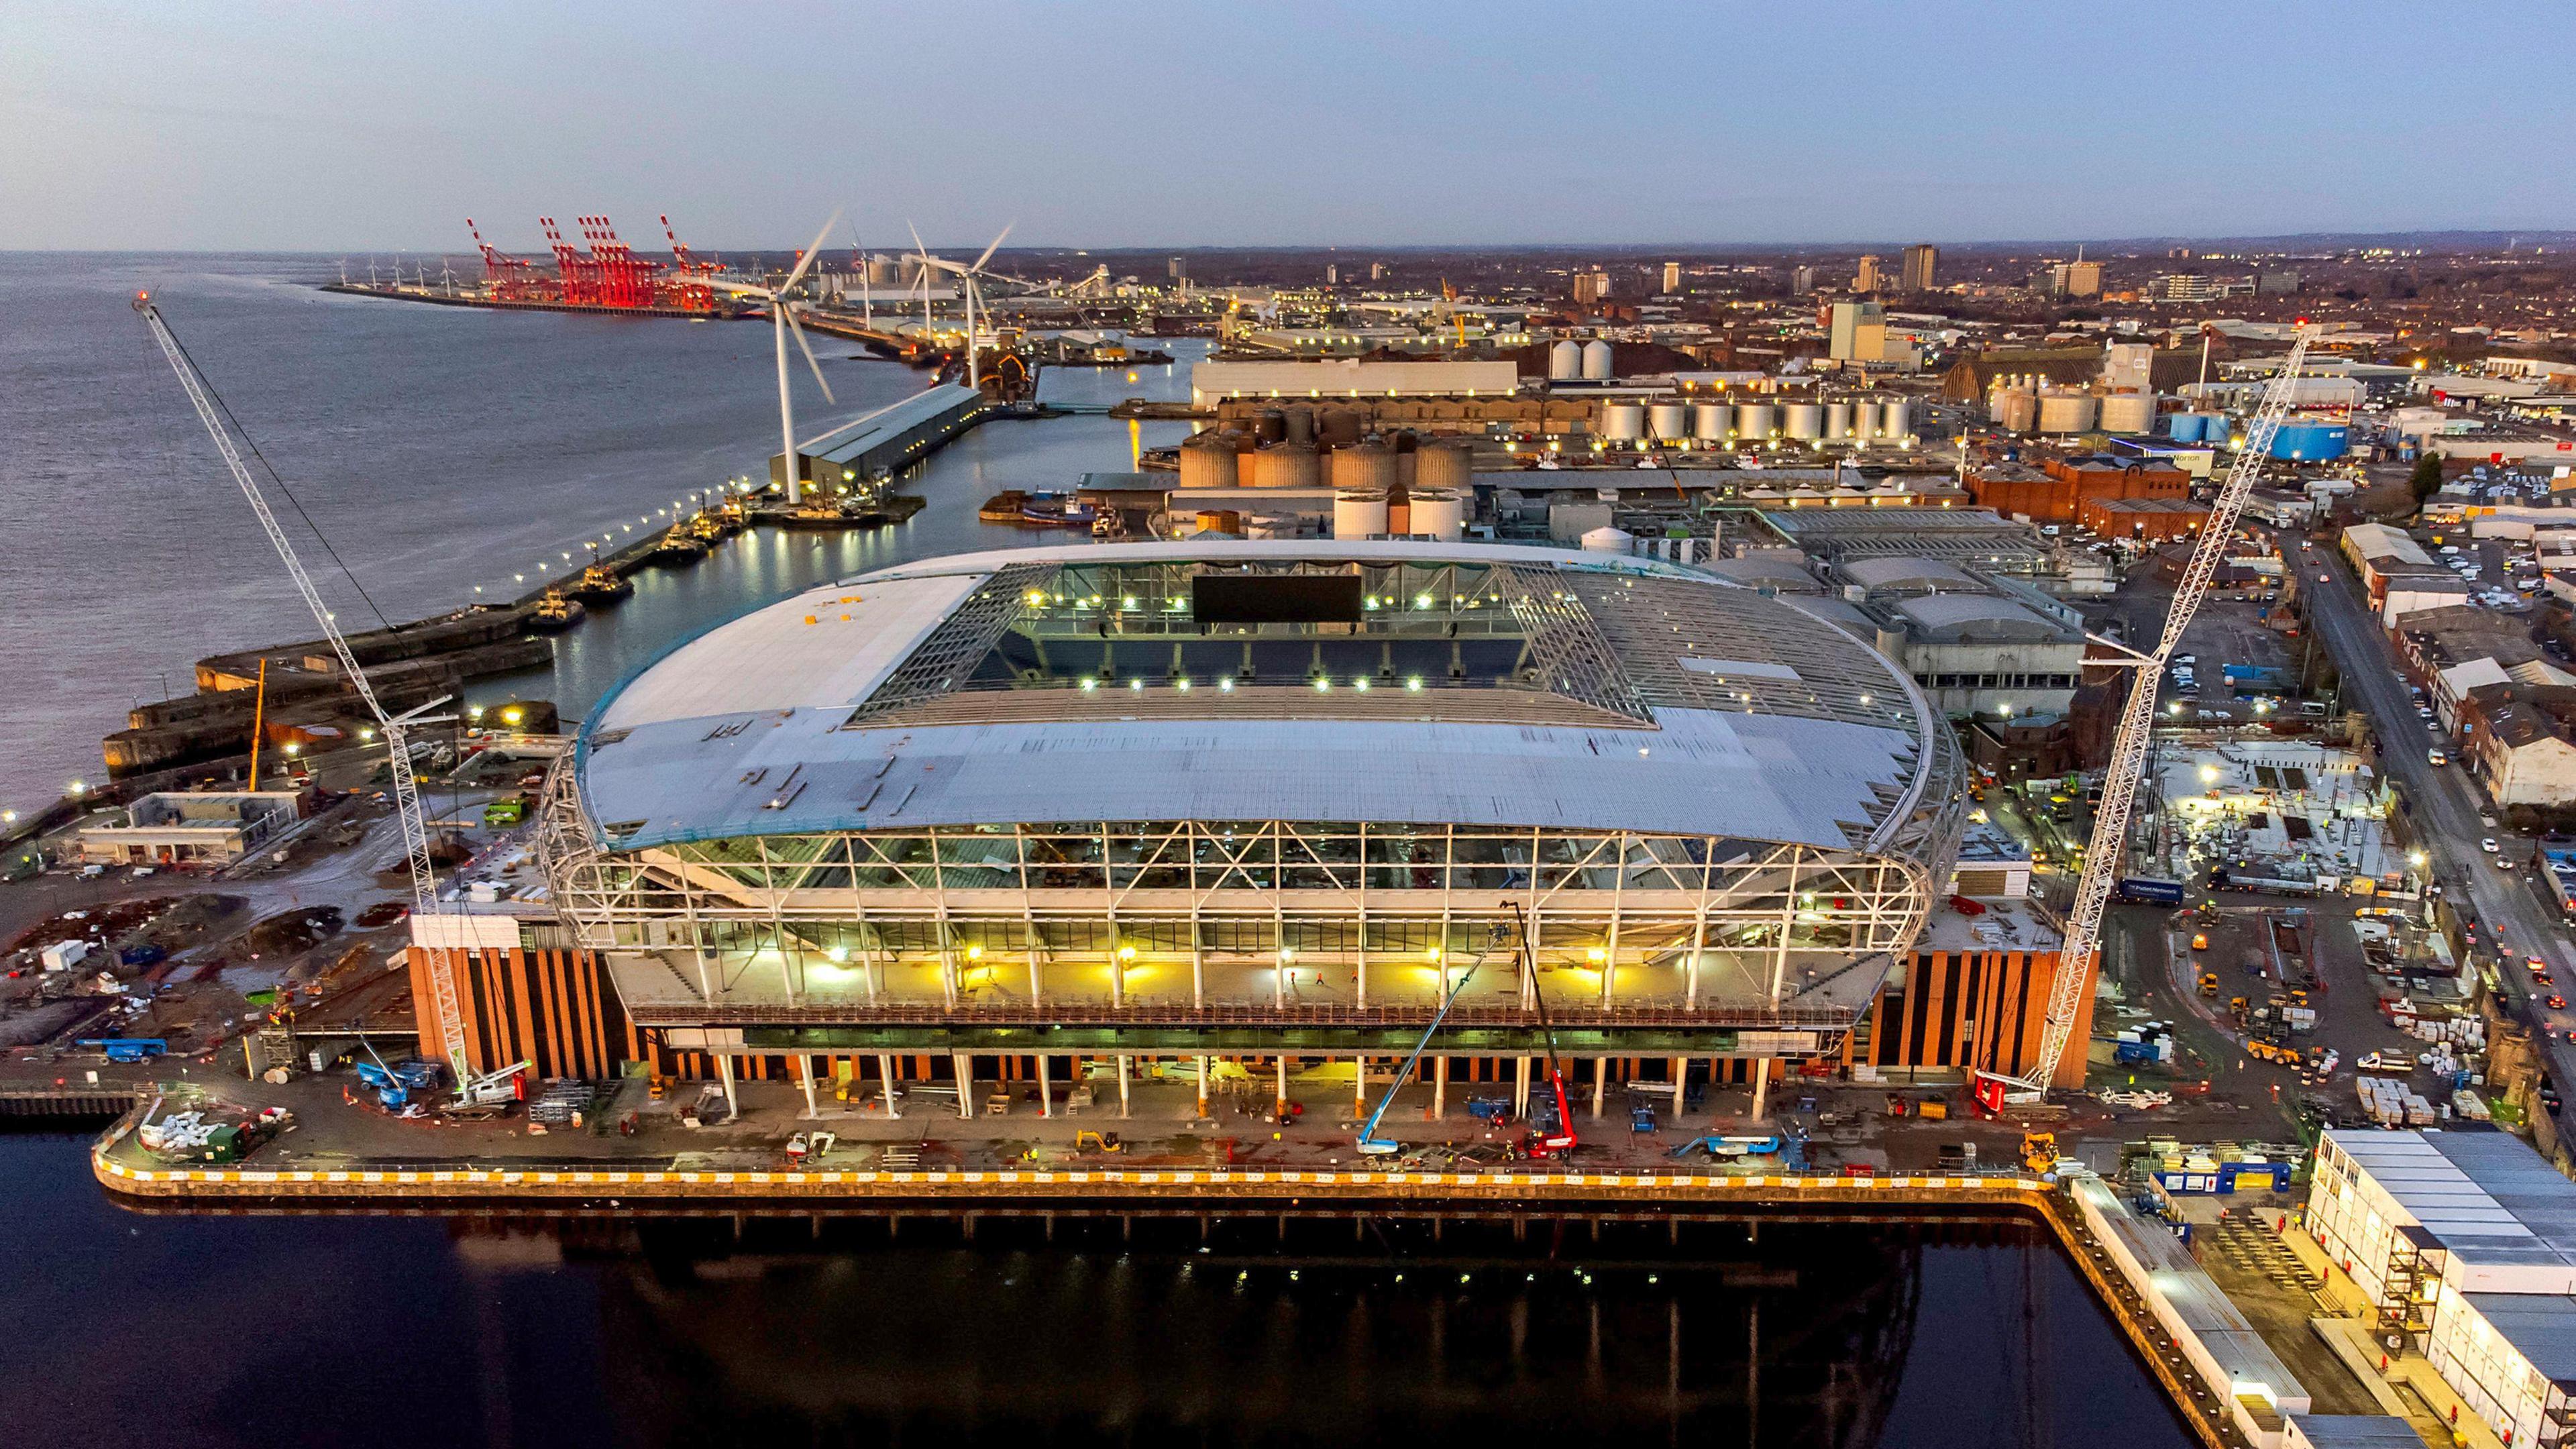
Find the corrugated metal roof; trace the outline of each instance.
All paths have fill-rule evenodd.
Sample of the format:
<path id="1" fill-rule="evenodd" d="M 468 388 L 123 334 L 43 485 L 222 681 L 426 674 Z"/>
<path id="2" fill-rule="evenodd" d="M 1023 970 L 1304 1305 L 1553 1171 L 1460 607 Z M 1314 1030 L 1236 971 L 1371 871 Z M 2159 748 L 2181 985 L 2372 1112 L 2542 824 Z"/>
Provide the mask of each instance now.
<path id="1" fill-rule="evenodd" d="M 2543 1294 L 2471 1293 L 2460 1296 L 2541 1375 L 2560 1384 L 2576 1384 L 2576 1297 Z"/>
<path id="2" fill-rule="evenodd" d="M 2334 1131 L 2326 1136 L 2404 1210 L 2439 1239 L 2455 1261 L 2468 1265 L 2576 1265 L 2576 1188 L 2527 1145 L 2504 1133 L 2460 1131 L 2424 1132 Z"/>

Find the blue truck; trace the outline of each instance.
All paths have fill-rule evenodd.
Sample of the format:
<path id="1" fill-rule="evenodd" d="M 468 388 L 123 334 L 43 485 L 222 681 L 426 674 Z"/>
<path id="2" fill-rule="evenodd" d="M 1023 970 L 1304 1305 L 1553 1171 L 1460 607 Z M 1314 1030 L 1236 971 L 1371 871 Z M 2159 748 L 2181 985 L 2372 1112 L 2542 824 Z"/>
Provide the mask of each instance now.
<path id="1" fill-rule="evenodd" d="M 83 1048 L 101 1050 L 109 1062 L 128 1064 L 150 1061 L 166 1054 L 168 1050 L 166 1039 L 152 1038 L 93 1038 L 76 1041 L 76 1045 Z"/>
<path id="2" fill-rule="evenodd" d="M 2186 893 L 2184 884 L 2180 881 L 2144 876 L 2131 876 L 2120 879 L 2115 890 L 2116 898 L 2129 902 L 2178 906 L 2184 904 Z"/>

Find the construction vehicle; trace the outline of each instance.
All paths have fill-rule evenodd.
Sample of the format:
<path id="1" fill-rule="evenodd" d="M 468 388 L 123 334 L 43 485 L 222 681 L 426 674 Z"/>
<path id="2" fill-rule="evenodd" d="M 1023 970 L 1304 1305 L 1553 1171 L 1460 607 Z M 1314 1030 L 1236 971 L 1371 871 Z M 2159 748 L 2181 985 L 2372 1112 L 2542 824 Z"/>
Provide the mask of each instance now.
<path id="1" fill-rule="evenodd" d="M 81 1048 L 101 1050 L 110 1063 L 129 1064 L 145 1062 L 165 1055 L 169 1049 L 166 1039 L 152 1038 L 93 1038 L 79 1040 L 75 1044 Z"/>
<path id="2" fill-rule="evenodd" d="M 1492 1126 L 1500 1126 L 1512 1119 L 1512 1104 L 1510 1099 L 1501 1097 L 1479 1096 L 1468 1099 L 1467 1107 L 1471 1116 Z"/>
<path id="3" fill-rule="evenodd" d="M 1379 1124 L 1404 1083 L 1411 1075 L 1430 1042 L 1445 1021 L 1450 1009 L 1491 950 L 1490 943 L 1487 951 L 1470 963 L 1443 995 L 1439 1008 L 1417 1041 L 1412 1051 L 1392 1076 L 1385 1093 L 1360 1129 L 1355 1149 L 1364 1156 L 1386 1156 L 1398 1152 L 1402 1145 L 1391 1139 L 1379 1138 L 1376 1134 Z"/>
<path id="4" fill-rule="evenodd" d="M 2199 975 L 2198 982 L 2199 993 L 2204 997 L 2215 999 L 2219 989 L 2219 979 L 2215 973 L 2204 971 Z"/>
<path id="5" fill-rule="evenodd" d="M 1700 1151 L 1712 1159 L 1728 1159 L 1773 1154 L 1782 1150 L 1783 1138 L 1776 1134 L 1708 1134 L 1687 1140 L 1671 1150 L 1667 1155 L 1678 1160 Z"/>
<path id="6" fill-rule="evenodd" d="M 1652 1106 L 1644 1103 L 1633 1103 L 1630 1108 L 1631 1126 L 1632 1133 L 1651 1134 L 1658 1130 L 1656 1119 Z"/>
<path id="7" fill-rule="evenodd" d="M 407 732 L 415 726 L 446 722 L 451 716 L 428 715 L 450 697 L 443 695 L 396 715 L 383 704 L 243 458 L 234 436 L 241 429 L 207 380 L 167 325 L 147 292 L 138 292 L 132 305 L 170 363 L 199 418 L 330 645 L 343 676 L 386 741 L 395 802 L 412 886 L 414 920 L 434 914 L 438 907 L 436 876 Z M 460 1084 L 467 1076 L 462 1015 L 453 972 L 431 970 L 434 1020 L 449 1053 L 451 1070 Z"/>
<path id="8" fill-rule="evenodd" d="M 526 1075 L 533 1063 L 525 1060 L 493 1072 L 469 1077 L 461 1084 L 455 1101 L 447 1110 L 468 1111 L 496 1109 L 514 1101 L 524 1100 Z"/>
<path id="9" fill-rule="evenodd" d="M 2044 1012 L 2041 1044 L 2026 1078 L 1979 1070 L 1978 1088 L 1994 1082 L 2010 1100 L 2037 1102 L 2055 1079 L 2078 1017 L 2095 989 L 2095 967 L 2102 943 L 2105 908 L 2130 856 L 2127 845 L 2136 793 L 2145 777 L 2155 721 L 2158 687 L 2233 543 L 2239 521 L 2298 388 L 2304 360 L 2319 330 L 2301 317 L 2295 339 L 2248 425 L 2246 439 L 2216 496 L 2176 589 L 2156 648 L 2143 653 L 2118 640 L 2087 634 L 2101 648 L 2087 663 L 2129 669 L 2133 676 L 2121 712 L 2088 847 L 2084 850 L 2073 906 L 2067 913 L 2060 959 Z"/>
<path id="10" fill-rule="evenodd" d="M 2053 1171 L 2058 1161 L 2056 1141 L 2053 1132 L 2025 1131 L 2021 1141 L 2021 1155 L 2025 1166 L 2030 1172 L 2043 1174 Z"/>
<path id="11" fill-rule="evenodd" d="M 1544 1124 L 1524 1135 L 1520 1145 L 1523 1155 L 1532 1159 L 1570 1157 L 1579 1145 L 1572 1121 L 1565 1081 L 1544 996 L 1537 979 L 1537 967 L 1527 917 L 1519 902 L 1506 902 L 1514 915 L 1523 980 L 1538 1013 L 1546 1050 L 1548 1071 L 1556 1118 L 1554 1124 Z"/>
<path id="12" fill-rule="evenodd" d="M 1074 1149 L 1078 1152 L 1095 1150 L 1105 1154 L 1122 1152 L 1124 1143 L 1116 1131 L 1098 1131 L 1085 1129 L 1077 1131 Z"/>
<path id="13" fill-rule="evenodd" d="M 1949 1105 L 1946 1099 L 1936 1096 L 1923 1099 L 1915 1105 L 1914 1114 L 1922 1120 L 1931 1121 L 1943 1121 L 1949 1117 Z"/>

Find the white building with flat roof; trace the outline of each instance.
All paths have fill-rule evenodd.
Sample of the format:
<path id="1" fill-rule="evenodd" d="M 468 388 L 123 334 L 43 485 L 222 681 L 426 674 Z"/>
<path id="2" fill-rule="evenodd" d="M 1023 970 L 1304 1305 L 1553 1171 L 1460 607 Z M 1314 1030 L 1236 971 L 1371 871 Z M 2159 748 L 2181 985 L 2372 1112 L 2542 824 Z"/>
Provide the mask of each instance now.
<path id="1" fill-rule="evenodd" d="M 1201 361 L 1192 367 L 1192 404 L 1204 407 L 1232 398 L 1338 398 L 1430 396 L 1509 396 L 1520 386 L 1517 365 L 1508 361 L 1366 361 L 1350 358 L 1308 361 Z"/>

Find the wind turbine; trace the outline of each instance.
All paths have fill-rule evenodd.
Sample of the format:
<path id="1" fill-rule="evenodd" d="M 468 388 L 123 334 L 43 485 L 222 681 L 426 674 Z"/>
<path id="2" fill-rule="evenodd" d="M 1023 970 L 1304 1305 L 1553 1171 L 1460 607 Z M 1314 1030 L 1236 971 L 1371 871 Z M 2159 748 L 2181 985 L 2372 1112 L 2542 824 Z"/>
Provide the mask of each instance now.
<path id="1" fill-rule="evenodd" d="M 731 293 L 765 299 L 772 315 L 781 424 L 785 501 L 792 508 L 802 501 L 790 387 L 787 345 L 791 331 L 828 404 L 837 402 L 785 295 L 798 284 L 820 255 L 826 237 L 842 215 L 837 209 L 810 245 L 800 255 L 787 277 L 774 288 L 733 281 L 714 282 Z"/>
<path id="2" fill-rule="evenodd" d="M 984 269 L 1016 223 L 1006 225 L 973 264 L 960 264 L 928 254 L 914 230 L 918 259 L 926 270 L 933 268 L 951 273 L 957 277 L 965 294 L 967 342 L 966 359 L 968 372 L 967 385 L 971 388 L 980 388 L 979 352 L 980 342 L 976 321 L 981 299 L 978 277 L 987 274 Z"/>

